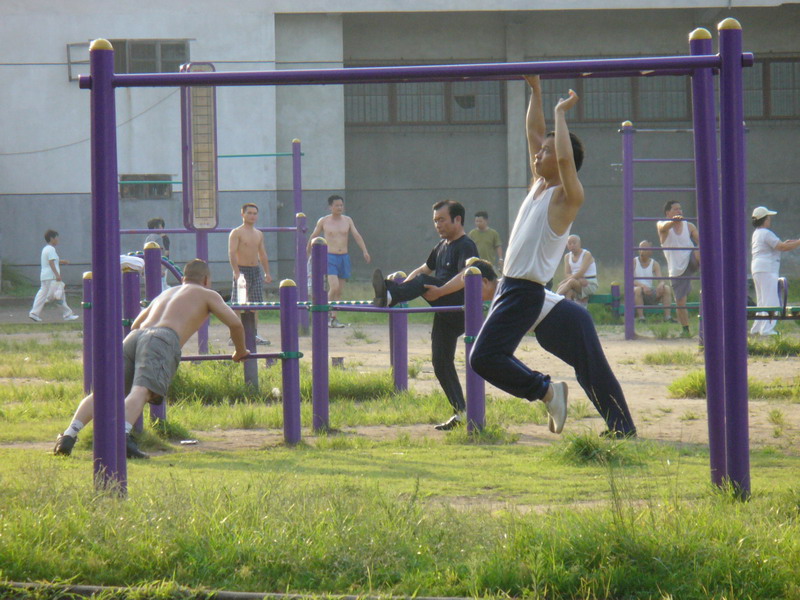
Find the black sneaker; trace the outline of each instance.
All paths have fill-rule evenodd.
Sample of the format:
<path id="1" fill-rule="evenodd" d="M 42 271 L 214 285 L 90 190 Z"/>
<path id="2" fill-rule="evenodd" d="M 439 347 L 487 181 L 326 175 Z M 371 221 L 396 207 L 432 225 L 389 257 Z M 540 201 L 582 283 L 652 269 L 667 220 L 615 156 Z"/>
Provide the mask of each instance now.
<path id="1" fill-rule="evenodd" d="M 387 289 L 385 280 L 380 269 L 375 269 L 372 276 L 372 284 L 375 295 L 373 301 L 373 305 L 380 307 L 387 307 Z"/>
<path id="2" fill-rule="evenodd" d="M 54 455 L 65 456 L 70 456 L 73 448 L 77 440 L 77 437 L 70 436 L 62 434 L 59 434 L 53 451 Z"/>
<path id="3" fill-rule="evenodd" d="M 456 414 L 449 419 L 445 422 L 434 426 L 434 429 L 441 431 L 449 431 L 458 427 L 463 424 L 463 418 L 461 414 Z"/>
<path id="4" fill-rule="evenodd" d="M 126 455 L 128 459 L 149 459 L 150 457 L 148 454 L 140 450 L 137 444 L 133 438 L 130 433 L 126 435 Z"/>

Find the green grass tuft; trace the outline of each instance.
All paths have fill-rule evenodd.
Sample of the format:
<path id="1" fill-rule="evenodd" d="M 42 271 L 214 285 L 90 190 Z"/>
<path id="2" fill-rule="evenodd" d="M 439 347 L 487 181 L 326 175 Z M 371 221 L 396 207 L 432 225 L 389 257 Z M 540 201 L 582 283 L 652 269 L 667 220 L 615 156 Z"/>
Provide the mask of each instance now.
<path id="1" fill-rule="evenodd" d="M 748 351 L 751 356 L 758 356 L 781 357 L 800 356 L 800 340 L 785 336 L 771 336 L 765 340 L 752 338 L 748 340 Z"/>
<path id="2" fill-rule="evenodd" d="M 678 365 L 685 366 L 697 364 L 698 360 L 696 353 L 689 351 L 660 351 L 658 352 L 645 354 L 642 358 L 642 362 L 647 365 Z"/>

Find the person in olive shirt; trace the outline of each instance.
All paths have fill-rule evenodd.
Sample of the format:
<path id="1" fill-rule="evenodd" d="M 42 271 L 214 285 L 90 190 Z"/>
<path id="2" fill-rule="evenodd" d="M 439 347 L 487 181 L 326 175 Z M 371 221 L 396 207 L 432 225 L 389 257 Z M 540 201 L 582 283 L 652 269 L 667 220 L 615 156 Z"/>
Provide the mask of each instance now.
<path id="1" fill-rule="evenodd" d="M 375 294 L 374 305 L 379 306 L 391 306 L 417 298 L 421 296 L 433 306 L 464 306 L 463 282 L 460 275 L 468 259 L 479 255 L 475 244 L 464 232 L 465 209 L 460 203 L 452 200 L 443 200 L 433 205 L 433 221 L 438 234 L 442 239 L 431 252 L 426 262 L 411 272 L 402 283 L 385 280 L 381 271 L 376 268 L 372 281 Z M 435 312 L 431 335 L 434 372 L 455 413 L 452 418 L 436 427 L 441 430 L 450 430 L 465 421 L 466 404 L 454 362 L 458 337 L 464 333 L 464 313 L 458 312 Z"/>
<path id="2" fill-rule="evenodd" d="M 500 236 L 497 231 L 489 227 L 489 219 L 487 211 L 479 211 L 475 213 L 475 223 L 476 227 L 469 232 L 469 237 L 475 242 L 480 258 L 494 265 L 502 266 L 503 262 L 503 250 Z"/>

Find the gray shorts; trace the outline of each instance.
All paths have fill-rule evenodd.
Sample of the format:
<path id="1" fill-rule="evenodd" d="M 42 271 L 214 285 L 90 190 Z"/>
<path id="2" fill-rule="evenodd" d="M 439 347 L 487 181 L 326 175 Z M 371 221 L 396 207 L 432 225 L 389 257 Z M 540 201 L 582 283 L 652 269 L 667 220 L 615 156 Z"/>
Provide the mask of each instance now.
<path id="1" fill-rule="evenodd" d="M 671 280 L 673 291 L 676 301 L 687 297 L 691 290 L 692 284 L 692 280 L 688 279 L 682 279 L 678 280 Z M 698 272 L 699 268 L 699 264 L 693 252 L 685 270 L 680 276 L 691 276 Z"/>
<path id="2" fill-rule="evenodd" d="M 124 340 L 123 345 L 125 388 L 126 396 L 134 385 L 144 387 L 160 398 L 164 397 L 180 363 L 181 347 L 179 336 L 174 330 L 166 327 L 149 328 L 133 330 Z"/>

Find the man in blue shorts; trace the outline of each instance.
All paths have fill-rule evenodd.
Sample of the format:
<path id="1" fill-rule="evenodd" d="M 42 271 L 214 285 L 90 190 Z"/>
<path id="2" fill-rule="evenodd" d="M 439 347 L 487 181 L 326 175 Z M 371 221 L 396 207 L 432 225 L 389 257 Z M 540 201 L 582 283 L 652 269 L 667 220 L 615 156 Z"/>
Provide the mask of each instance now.
<path id="1" fill-rule="evenodd" d="M 328 250 L 328 302 L 341 300 L 344 285 L 351 275 L 351 265 L 348 250 L 348 242 L 351 235 L 362 251 L 365 262 L 369 264 L 371 259 L 363 239 L 356 228 L 351 217 L 344 215 L 344 199 L 338 195 L 333 195 L 328 198 L 328 203 L 331 214 L 319 219 L 309 238 L 307 246 L 307 255 L 310 256 L 312 239 L 321 235 L 326 239 Z M 339 328 L 347 326 L 337 320 L 335 311 L 330 311 L 329 316 L 329 327 Z"/>

